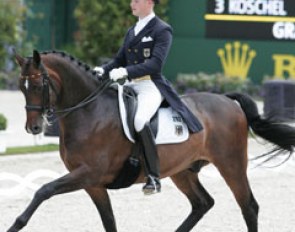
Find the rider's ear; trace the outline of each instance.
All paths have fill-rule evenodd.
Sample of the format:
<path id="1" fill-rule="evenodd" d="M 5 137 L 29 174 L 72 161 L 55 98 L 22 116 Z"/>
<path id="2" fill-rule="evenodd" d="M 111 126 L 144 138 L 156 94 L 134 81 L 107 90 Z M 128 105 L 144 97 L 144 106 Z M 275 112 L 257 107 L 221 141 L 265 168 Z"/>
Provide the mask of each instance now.
<path id="1" fill-rule="evenodd" d="M 36 50 L 34 50 L 33 53 L 33 61 L 36 67 L 40 67 L 39 66 L 41 62 L 41 58 L 39 52 Z"/>

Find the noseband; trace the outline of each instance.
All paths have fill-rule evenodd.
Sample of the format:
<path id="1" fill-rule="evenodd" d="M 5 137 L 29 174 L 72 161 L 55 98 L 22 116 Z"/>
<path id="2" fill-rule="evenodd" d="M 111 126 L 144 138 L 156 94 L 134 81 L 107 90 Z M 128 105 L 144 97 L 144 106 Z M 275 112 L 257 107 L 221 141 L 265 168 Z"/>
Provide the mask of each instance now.
<path id="1" fill-rule="evenodd" d="M 40 112 L 45 115 L 51 115 L 53 112 L 53 110 L 50 105 L 50 92 L 49 87 L 50 81 L 48 73 L 46 69 L 42 66 L 41 67 L 41 73 L 29 75 L 21 75 L 21 77 L 20 78 L 26 81 L 30 80 L 31 79 L 35 79 L 41 77 L 42 79 L 42 87 L 43 85 L 42 94 L 42 104 L 41 106 L 37 105 L 28 105 L 28 103 L 25 107 L 27 111 L 35 111 Z"/>

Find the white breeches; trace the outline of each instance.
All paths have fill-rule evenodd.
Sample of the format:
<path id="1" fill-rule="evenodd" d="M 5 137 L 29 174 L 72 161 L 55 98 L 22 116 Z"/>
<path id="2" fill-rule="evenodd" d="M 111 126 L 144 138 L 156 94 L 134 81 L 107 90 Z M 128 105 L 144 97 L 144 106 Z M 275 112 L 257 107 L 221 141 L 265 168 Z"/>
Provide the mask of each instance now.
<path id="1" fill-rule="evenodd" d="M 141 131 L 146 123 L 150 121 L 150 120 L 156 112 L 160 105 L 163 100 L 163 98 L 160 92 L 152 80 L 143 80 L 141 81 L 135 81 L 127 83 L 125 84 L 131 87 L 137 92 L 138 96 L 138 102 L 137 111 L 135 115 L 134 123 L 135 129 L 137 132 Z"/>

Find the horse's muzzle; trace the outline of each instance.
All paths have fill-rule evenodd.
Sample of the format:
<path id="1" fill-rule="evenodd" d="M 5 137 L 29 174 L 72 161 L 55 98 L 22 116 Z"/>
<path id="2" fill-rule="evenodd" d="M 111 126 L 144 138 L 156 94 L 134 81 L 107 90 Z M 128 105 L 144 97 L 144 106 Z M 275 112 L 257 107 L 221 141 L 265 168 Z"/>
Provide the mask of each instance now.
<path id="1" fill-rule="evenodd" d="M 39 122 L 35 123 L 29 123 L 31 124 L 27 123 L 26 126 L 26 131 L 31 134 L 35 135 L 40 134 L 43 130 L 43 124 L 42 122 Z"/>
<path id="2" fill-rule="evenodd" d="M 36 135 L 41 133 L 42 131 L 42 127 L 41 127 L 37 125 L 36 125 L 32 127 L 26 127 L 26 131 L 31 134 Z"/>

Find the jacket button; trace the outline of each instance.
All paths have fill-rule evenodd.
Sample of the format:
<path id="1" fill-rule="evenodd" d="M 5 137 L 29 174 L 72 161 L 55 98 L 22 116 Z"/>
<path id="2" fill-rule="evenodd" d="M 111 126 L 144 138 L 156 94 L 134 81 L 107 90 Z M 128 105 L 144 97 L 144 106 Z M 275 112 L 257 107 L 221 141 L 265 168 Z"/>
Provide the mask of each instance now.
<path id="1" fill-rule="evenodd" d="M 138 49 L 134 49 L 134 52 L 137 53 L 138 51 Z"/>
<path id="2" fill-rule="evenodd" d="M 131 51 L 131 49 L 128 49 L 129 54 Z"/>
<path id="3" fill-rule="evenodd" d="M 134 64 L 137 64 L 138 63 L 137 59 L 135 62 L 134 60 Z"/>

